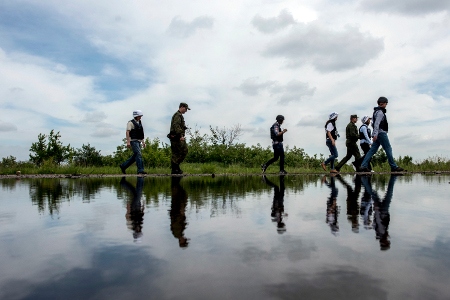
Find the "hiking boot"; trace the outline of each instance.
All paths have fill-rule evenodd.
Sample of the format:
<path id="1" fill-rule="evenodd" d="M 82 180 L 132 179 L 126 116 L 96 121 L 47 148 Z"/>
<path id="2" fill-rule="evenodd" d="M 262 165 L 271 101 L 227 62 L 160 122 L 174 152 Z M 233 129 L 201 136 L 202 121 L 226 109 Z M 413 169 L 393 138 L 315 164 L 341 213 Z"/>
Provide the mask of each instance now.
<path id="1" fill-rule="evenodd" d="M 281 175 L 286 175 L 289 173 L 287 171 L 283 170 L 282 170 L 278 173 Z"/>
<path id="2" fill-rule="evenodd" d="M 359 168 L 360 169 L 359 165 L 355 162 L 352 162 L 352 165 L 355 171 L 358 172 Z"/>
<path id="3" fill-rule="evenodd" d="M 267 168 L 266 164 L 262 164 L 261 167 L 262 172 L 265 173 Z"/>
<path id="4" fill-rule="evenodd" d="M 126 167 L 125 169 L 122 165 L 118 166 L 120 167 L 122 174 L 126 174 Z"/>
<path id="5" fill-rule="evenodd" d="M 396 167 L 396 168 L 391 169 L 391 172 L 405 172 L 408 171 L 400 167 Z"/>
<path id="6" fill-rule="evenodd" d="M 139 172 L 137 173 L 142 175 L 149 174 L 147 172 L 143 171 L 141 172 Z"/>
<path id="7" fill-rule="evenodd" d="M 359 171 L 362 172 L 369 172 L 370 174 L 371 170 L 367 167 L 361 167 Z"/>
<path id="8" fill-rule="evenodd" d="M 323 163 L 322 161 L 321 166 L 324 171 L 327 171 L 326 166 L 324 162 Z"/>
<path id="9" fill-rule="evenodd" d="M 339 173 L 339 170 L 335 169 L 331 169 L 333 170 L 330 170 L 330 173 L 336 174 Z"/>

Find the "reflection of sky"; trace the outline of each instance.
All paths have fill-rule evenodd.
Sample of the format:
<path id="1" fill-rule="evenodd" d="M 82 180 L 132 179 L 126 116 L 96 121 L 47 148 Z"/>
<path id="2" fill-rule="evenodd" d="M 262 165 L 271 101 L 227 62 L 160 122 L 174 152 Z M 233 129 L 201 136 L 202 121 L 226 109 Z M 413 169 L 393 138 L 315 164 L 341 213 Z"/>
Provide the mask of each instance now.
<path id="1" fill-rule="evenodd" d="M 270 216 L 274 191 L 258 178 L 242 178 L 241 184 L 250 187 L 248 192 L 233 194 L 232 189 L 226 196 L 214 199 L 203 194 L 198 198 L 196 178 L 184 178 L 181 182 L 188 196 L 186 237 L 190 239 L 189 247 L 181 249 L 170 231 L 170 185 L 159 184 L 151 187 L 160 200 L 148 204 L 144 211 L 142 243 L 135 243 L 125 217 L 127 194 L 121 194 L 118 183 L 110 188 L 99 188 L 87 203 L 82 201 L 82 192 L 62 201 L 56 214 L 50 216 L 47 210 L 40 213 L 28 197 L 30 181 L 12 182 L 0 181 L 0 268 L 0 298 L 57 298 L 62 295 L 71 298 L 142 298 L 150 295 L 158 299 L 171 298 L 222 299 L 227 298 L 274 298 L 289 299 L 301 295 L 306 298 L 362 299 L 439 299 L 449 295 L 446 280 L 450 274 L 448 219 L 450 205 L 447 201 L 450 177 L 398 177 L 390 207 L 389 231 L 392 244 L 389 250 L 381 251 L 374 231 L 360 227 L 359 233 L 354 233 L 346 214 L 346 190 L 338 180 L 335 184 L 340 190 L 337 202 L 340 207 L 338 236 L 332 235 L 326 223 L 326 204 L 330 189 L 315 179 L 299 190 L 301 177 L 286 176 L 284 204 L 286 231 L 283 235 L 278 234 Z M 387 187 L 373 178 L 372 185 L 382 199 Z M 211 192 L 221 190 L 220 181 L 209 181 L 208 188 Z M 144 195 L 153 181 L 148 178 L 144 181 Z M 344 176 L 348 184 L 353 185 L 352 176 Z M 272 180 L 276 185 L 279 179 L 273 176 Z"/>

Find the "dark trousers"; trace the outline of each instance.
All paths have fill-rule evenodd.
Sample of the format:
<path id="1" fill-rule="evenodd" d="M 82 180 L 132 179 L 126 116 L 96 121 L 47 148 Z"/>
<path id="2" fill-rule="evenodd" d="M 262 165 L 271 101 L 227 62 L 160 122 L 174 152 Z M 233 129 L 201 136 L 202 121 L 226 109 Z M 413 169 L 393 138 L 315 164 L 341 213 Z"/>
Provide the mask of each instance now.
<path id="1" fill-rule="evenodd" d="M 364 156 L 359 159 L 357 163 L 358 165 L 359 166 L 360 166 L 366 155 L 369 151 L 371 147 L 370 146 L 368 143 L 364 143 L 360 144 L 362 151 L 363 149 L 364 155 Z M 370 159 L 368 163 L 368 167 L 371 171 L 372 170 L 371 161 Z"/>
<path id="2" fill-rule="evenodd" d="M 172 153 L 171 162 L 175 164 L 179 164 L 183 162 L 188 153 L 188 149 L 186 141 L 175 140 L 171 140 L 171 147 Z"/>
<path id="3" fill-rule="evenodd" d="M 347 151 L 346 155 L 339 163 L 336 167 L 336 170 L 340 170 L 345 163 L 353 156 L 355 157 L 355 162 L 359 161 L 361 157 L 359 150 L 359 149 L 356 142 L 350 142 L 348 139 L 346 142 Z"/>
<path id="4" fill-rule="evenodd" d="M 285 159 L 283 144 L 281 143 L 276 143 L 278 144 L 273 144 L 274 156 L 274 157 L 265 163 L 266 167 L 267 167 L 278 160 L 279 158 L 280 160 L 280 171 L 283 171 L 284 169 L 284 157 Z"/>

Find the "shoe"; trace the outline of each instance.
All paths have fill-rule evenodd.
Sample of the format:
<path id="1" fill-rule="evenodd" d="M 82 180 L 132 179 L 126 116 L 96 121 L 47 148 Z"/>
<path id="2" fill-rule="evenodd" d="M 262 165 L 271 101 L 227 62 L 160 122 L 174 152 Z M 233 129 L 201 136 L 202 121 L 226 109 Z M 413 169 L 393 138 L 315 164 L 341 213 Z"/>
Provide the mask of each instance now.
<path id="1" fill-rule="evenodd" d="M 400 167 L 396 167 L 398 168 L 391 169 L 391 172 L 405 172 L 408 171 Z"/>
<path id="2" fill-rule="evenodd" d="M 330 169 L 330 173 L 333 173 L 336 174 L 340 172 L 336 169 L 332 169 L 331 171 Z"/>
<path id="3" fill-rule="evenodd" d="M 356 162 L 352 162 L 352 165 L 355 171 L 358 172 L 360 168 L 360 167 Z"/>
<path id="4" fill-rule="evenodd" d="M 142 172 L 138 172 L 138 174 L 143 174 L 141 175 L 148 174 L 147 172 L 143 171 Z"/>
<path id="5" fill-rule="evenodd" d="M 322 161 L 321 166 L 324 171 L 327 171 L 326 166 L 324 162 L 323 163 Z"/>
<path id="6" fill-rule="evenodd" d="M 262 172 L 265 173 L 267 168 L 266 164 L 262 164 L 261 167 Z"/>
<path id="7" fill-rule="evenodd" d="M 278 173 L 281 175 L 286 175 L 289 173 L 287 171 L 283 170 L 282 170 Z"/>
<path id="8" fill-rule="evenodd" d="M 361 167 L 359 171 L 362 172 L 369 172 L 370 174 L 371 170 L 369 168 L 365 167 Z"/>
<path id="9" fill-rule="evenodd" d="M 126 174 L 126 167 L 125 169 L 122 165 L 118 166 L 120 167 L 122 174 Z"/>

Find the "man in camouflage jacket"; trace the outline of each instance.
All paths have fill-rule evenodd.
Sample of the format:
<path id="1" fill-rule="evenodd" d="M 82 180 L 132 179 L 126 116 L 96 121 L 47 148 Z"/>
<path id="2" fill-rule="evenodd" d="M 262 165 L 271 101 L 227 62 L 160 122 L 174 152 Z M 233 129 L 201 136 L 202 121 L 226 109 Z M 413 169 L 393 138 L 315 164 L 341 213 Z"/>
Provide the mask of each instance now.
<path id="1" fill-rule="evenodd" d="M 355 124 L 358 119 L 357 115 L 350 115 L 350 121 L 346 128 L 346 143 L 347 153 L 345 157 L 344 157 L 335 168 L 338 172 L 346 162 L 353 156 L 355 157 L 355 163 L 354 162 L 355 168 L 357 172 L 359 168 L 359 165 L 355 164 L 357 161 L 358 163 L 361 157 L 357 142 L 359 139 L 359 134 L 357 126 Z"/>
<path id="2" fill-rule="evenodd" d="M 172 153 L 171 164 L 172 174 L 182 174 L 183 172 L 179 166 L 184 160 L 188 152 L 187 144 L 185 138 L 185 133 L 186 127 L 183 115 L 186 111 L 190 109 L 186 103 L 180 103 L 179 108 L 174 114 L 171 121 L 170 134 L 169 132 L 168 136 L 171 142 L 171 149 Z"/>

